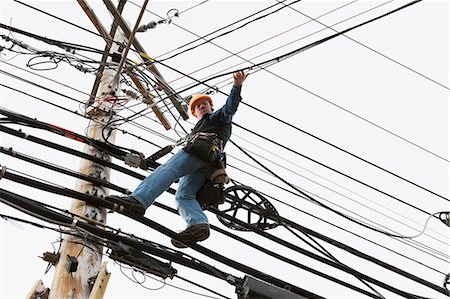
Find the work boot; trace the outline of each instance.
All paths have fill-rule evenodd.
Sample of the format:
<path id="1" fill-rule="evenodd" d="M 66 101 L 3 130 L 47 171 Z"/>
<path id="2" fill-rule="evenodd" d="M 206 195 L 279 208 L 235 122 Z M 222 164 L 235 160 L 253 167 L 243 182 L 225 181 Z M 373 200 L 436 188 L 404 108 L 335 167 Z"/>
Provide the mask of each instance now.
<path id="1" fill-rule="evenodd" d="M 130 195 L 129 196 L 125 196 L 109 195 L 111 196 L 107 196 L 104 198 L 123 207 L 125 211 L 142 216 L 145 214 L 145 207 L 136 199 Z M 120 211 L 118 212 L 122 212 L 124 211 Z"/>
<path id="2" fill-rule="evenodd" d="M 210 233 L 209 224 L 197 224 L 189 227 L 185 230 L 182 232 L 178 234 L 178 240 L 176 239 L 171 239 L 171 242 L 175 247 L 180 248 L 186 248 L 200 241 L 206 240 L 209 237 Z"/>

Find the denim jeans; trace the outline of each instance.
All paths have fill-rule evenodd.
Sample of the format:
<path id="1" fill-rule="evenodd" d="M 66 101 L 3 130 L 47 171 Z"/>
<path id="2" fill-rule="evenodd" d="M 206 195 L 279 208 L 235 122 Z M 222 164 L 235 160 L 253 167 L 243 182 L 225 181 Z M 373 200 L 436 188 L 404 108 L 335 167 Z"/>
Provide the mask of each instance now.
<path id="1" fill-rule="evenodd" d="M 196 193 L 203 185 L 211 174 L 215 166 L 215 162 L 208 163 L 180 149 L 173 157 L 171 157 L 167 162 L 156 168 L 154 172 L 141 182 L 141 183 L 131 195 L 147 208 L 152 205 L 157 197 L 170 187 L 173 182 L 180 178 L 178 190 L 175 195 L 175 201 L 178 212 L 187 224 L 187 227 L 197 224 L 208 223 L 208 220 L 199 203 L 196 199 Z"/>

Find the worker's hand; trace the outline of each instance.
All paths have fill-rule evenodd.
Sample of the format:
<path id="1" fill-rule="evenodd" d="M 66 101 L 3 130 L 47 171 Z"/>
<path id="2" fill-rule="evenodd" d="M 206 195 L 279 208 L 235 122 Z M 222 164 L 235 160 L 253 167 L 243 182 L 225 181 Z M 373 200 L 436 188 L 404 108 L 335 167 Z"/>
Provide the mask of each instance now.
<path id="1" fill-rule="evenodd" d="M 234 85 L 235 86 L 241 86 L 242 84 L 246 79 L 248 75 L 249 74 L 245 74 L 243 71 L 240 71 L 233 73 Z"/>

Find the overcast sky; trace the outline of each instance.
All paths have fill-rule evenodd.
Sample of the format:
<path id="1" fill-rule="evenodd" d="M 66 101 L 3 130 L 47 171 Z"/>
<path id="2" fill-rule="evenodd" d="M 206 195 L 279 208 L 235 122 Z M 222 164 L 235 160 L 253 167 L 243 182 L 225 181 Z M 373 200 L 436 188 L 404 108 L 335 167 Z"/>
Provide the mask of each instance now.
<path id="1" fill-rule="evenodd" d="M 287 147 L 289 151 L 235 126 L 232 139 L 286 180 L 306 191 L 319 201 L 347 215 L 391 233 L 410 236 L 421 232 L 429 214 L 449 210 L 448 201 L 385 172 L 255 110 L 250 105 L 448 199 L 449 187 L 449 1 L 422 1 L 396 13 L 358 28 L 264 69 L 253 69 L 242 89 L 243 101 L 234 119 L 236 123 Z M 166 80 L 183 97 L 206 90 L 204 84 L 185 90 L 196 82 L 186 74 L 198 80 L 250 66 L 284 54 L 393 10 L 407 3 L 403 1 L 301 1 L 236 30 L 243 22 L 231 26 L 208 38 L 236 28 L 233 32 L 165 61 L 171 69 L 160 64 L 156 65 Z M 449 229 L 436 219 L 430 220 L 424 234 L 412 240 L 395 239 L 362 227 L 295 195 L 296 191 L 266 172 L 232 145 L 227 144 L 228 172 L 232 178 L 271 196 L 270 201 L 282 216 L 440 286 L 449 271 Z M 188 48 L 175 49 L 277 3 L 271 1 L 149 1 L 142 23 L 158 21 L 179 12 L 180 16 L 136 36 L 151 57 L 163 59 Z M 37 279 L 43 279 L 46 286 L 51 287 L 54 267 L 44 275 L 47 264 L 37 257 L 59 245 L 59 233 L 1 219 L 0 224 L 0 299 L 24 298 Z M 362 294 L 273 258 L 212 230 L 210 238 L 200 244 L 223 255 L 327 298 L 366 298 Z M 8 51 L 12 43 L 1 39 L 0 69 L 85 102 L 93 86 L 94 76 L 80 71 L 64 62 L 53 64 L 46 57 Z M 104 40 L 98 36 L 12 1 L 0 0 L 1 23 L 48 38 L 104 49 Z M 106 257 L 112 275 L 104 298 L 221 298 L 177 278 L 167 280 L 167 286 L 149 278 L 141 286 L 126 277 L 132 277 L 132 271 L 113 262 Z M 0 87 L 1 107 L 83 134 L 89 125 L 88 120 L 5 87 Z M 404 291 L 430 298 L 446 298 L 446 296 L 325 243 L 319 243 L 346 265 Z M 238 235 L 300 263 L 365 289 L 370 289 L 352 276 L 249 232 L 231 231 Z M 75 170 L 79 168 L 79 158 L 0 133 L 0 145 Z M 35 7 L 92 31 L 97 31 L 76 1 L 26 1 Z M 75 179 L 1 154 L 1 166 L 70 188 L 75 188 Z M 128 125 L 120 127 L 164 147 L 183 133 L 179 126 L 166 132 L 152 113 L 146 118 L 141 116 L 136 122 L 151 129 L 153 133 Z M 1 73 L 0 80 L 2 84 L 79 112 L 84 110 L 78 103 Z M 108 225 L 170 247 L 170 238 L 114 212 L 108 215 Z M 70 208 L 70 199 L 27 187 L 2 179 L 1 188 L 63 208 Z M 173 263 L 179 274 L 231 298 L 236 298 L 233 285 Z M 145 215 L 176 232 L 184 229 L 182 218 L 152 206 Z M 115 143 L 141 151 L 147 156 L 159 149 L 128 134 L 118 133 Z M 83 144 L 27 127 L 9 126 L 81 151 Z M 0 34 L 14 38 L 42 51 L 65 51 L 25 36 L 0 28 Z M 267 232 L 315 253 L 321 255 L 283 227 L 278 227 Z M 113 20 L 102 1 L 87 1 L 108 31 Z M 184 252 L 238 277 L 246 275 L 191 249 Z M 137 179 L 112 171 L 111 182 L 132 190 L 140 183 Z M 132 0 L 125 5 L 124 16 L 133 27 L 143 2 Z M 226 93 L 231 89 L 231 74 L 207 82 Z M 44 223 L 1 203 L 0 213 Z M 163 194 L 158 201 L 174 208 L 173 195 Z M 383 194 L 329 169 L 335 169 L 384 192 Z M 215 107 L 223 105 L 226 95 L 214 93 Z M 374 285 L 385 298 L 400 298 L 392 293 Z M 209 211 L 210 223 L 228 230 Z M 326 168 L 297 154 L 293 151 L 330 166 Z M 189 131 L 196 119 L 181 123 Z M 76 52 L 98 60 L 101 56 L 85 52 Z M 131 50 L 128 58 L 138 62 L 140 58 Z M 175 119 L 166 111 L 167 118 L 174 125 Z M 145 107 L 141 104 L 133 108 L 137 111 Z M 114 163 L 124 166 L 123 162 L 113 159 Z M 177 289 L 168 284 L 183 288 L 193 292 Z"/>

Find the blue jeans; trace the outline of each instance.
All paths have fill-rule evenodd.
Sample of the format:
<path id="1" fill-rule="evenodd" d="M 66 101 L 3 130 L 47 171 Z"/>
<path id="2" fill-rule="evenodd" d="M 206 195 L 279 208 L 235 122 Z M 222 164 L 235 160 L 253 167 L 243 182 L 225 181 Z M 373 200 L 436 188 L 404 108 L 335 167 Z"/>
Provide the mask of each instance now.
<path id="1" fill-rule="evenodd" d="M 208 223 L 208 220 L 199 203 L 196 199 L 196 193 L 203 185 L 211 174 L 215 166 L 215 162 L 206 162 L 182 150 L 181 150 L 171 157 L 167 162 L 156 168 L 154 172 L 141 182 L 141 183 L 131 195 L 148 208 L 155 201 L 158 196 L 168 189 L 173 182 L 180 178 L 178 190 L 175 195 L 175 201 L 178 212 L 187 224 L 187 227 L 197 224 Z"/>

